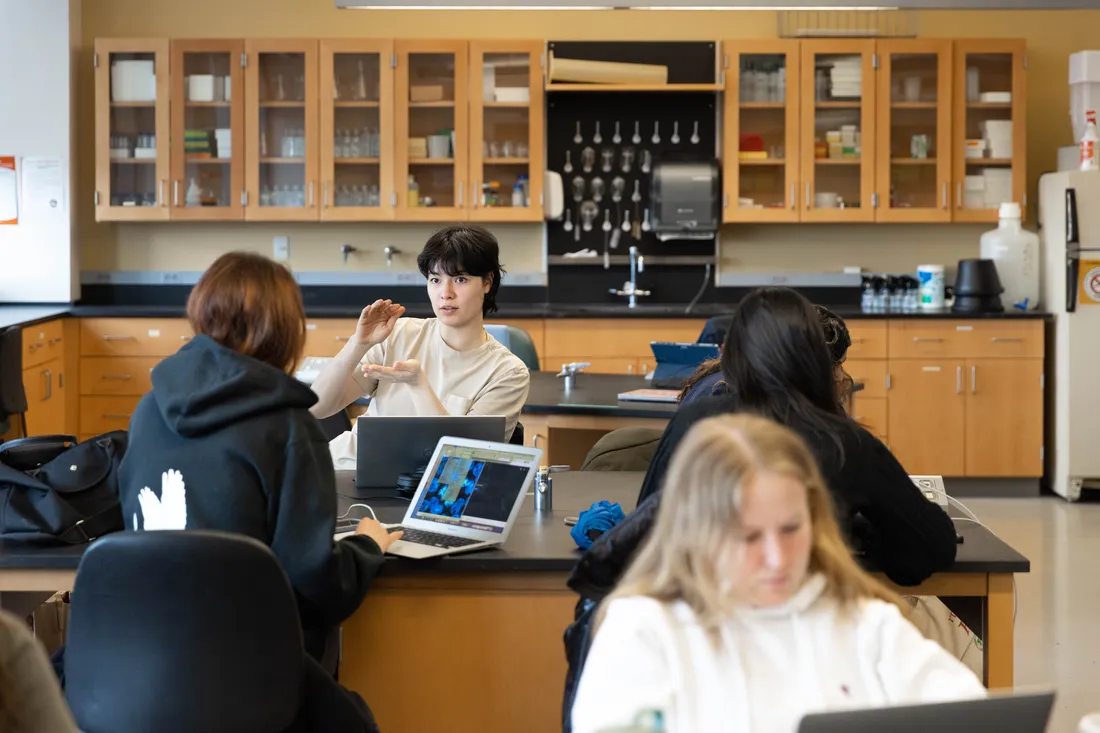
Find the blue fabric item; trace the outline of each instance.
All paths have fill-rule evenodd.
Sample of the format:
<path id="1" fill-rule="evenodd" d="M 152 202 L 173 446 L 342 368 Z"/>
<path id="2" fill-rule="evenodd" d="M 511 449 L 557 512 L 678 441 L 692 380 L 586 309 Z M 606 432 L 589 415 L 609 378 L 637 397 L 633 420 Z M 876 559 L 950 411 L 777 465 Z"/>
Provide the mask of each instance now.
<path id="1" fill-rule="evenodd" d="M 580 514 L 577 523 L 572 529 L 570 534 L 579 547 L 586 550 L 604 533 L 608 531 L 625 519 L 625 515 L 620 504 L 606 501 L 599 501 L 592 504 L 590 508 Z"/>
<path id="2" fill-rule="evenodd" d="M 700 379 L 696 384 L 695 383 L 681 401 L 681 406 L 686 405 L 703 398 L 725 394 L 728 392 L 728 386 L 724 381 L 723 373 L 719 371 Z"/>

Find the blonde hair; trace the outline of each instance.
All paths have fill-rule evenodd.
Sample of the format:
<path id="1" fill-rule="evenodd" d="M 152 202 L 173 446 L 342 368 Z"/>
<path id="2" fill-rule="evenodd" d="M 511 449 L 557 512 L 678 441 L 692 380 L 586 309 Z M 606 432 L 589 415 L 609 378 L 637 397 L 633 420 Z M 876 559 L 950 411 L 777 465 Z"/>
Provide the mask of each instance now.
<path id="1" fill-rule="evenodd" d="M 739 414 L 719 416 L 701 421 L 690 430 L 675 453 L 665 479 L 661 505 L 648 538 L 616 588 L 603 603 L 596 622 L 600 622 L 610 599 L 642 595 L 664 602 L 684 601 L 693 611 L 700 625 L 715 636 L 737 600 L 723 592 L 718 559 L 733 534 L 739 531 L 744 488 L 763 471 L 789 476 L 805 486 L 812 536 L 809 573 L 820 573 L 826 580 L 825 594 L 839 602 L 843 610 L 850 611 L 861 599 L 880 599 L 899 605 L 901 599 L 862 569 L 851 555 L 836 520 L 830 495 L 814 458 L 801 437 L 789 429 L 760 416 Z"/>

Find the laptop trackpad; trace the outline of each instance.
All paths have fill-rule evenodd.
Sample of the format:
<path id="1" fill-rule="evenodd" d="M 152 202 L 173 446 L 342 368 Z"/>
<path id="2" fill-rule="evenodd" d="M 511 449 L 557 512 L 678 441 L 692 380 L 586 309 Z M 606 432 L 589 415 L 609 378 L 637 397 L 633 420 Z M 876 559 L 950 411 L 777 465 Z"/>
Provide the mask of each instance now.
<path id="1" fill-rule="evenodd" d="M 427 545 L 397 540 L 391 544 L 387 551 L 387 554 L 410 558 L 425 558 L 447 553 L 444 549 Z"/>

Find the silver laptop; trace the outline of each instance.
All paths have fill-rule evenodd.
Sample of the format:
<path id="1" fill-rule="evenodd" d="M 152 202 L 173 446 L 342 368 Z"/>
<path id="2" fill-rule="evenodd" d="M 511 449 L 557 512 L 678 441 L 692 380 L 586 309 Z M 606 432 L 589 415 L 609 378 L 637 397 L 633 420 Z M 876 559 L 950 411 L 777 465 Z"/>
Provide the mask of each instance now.
<path id="1" fill-rule="evenodd" d="M 427 466 L 442 436 L 452 436 L 480 440 L 499 441 L 504 438 L 507 419 L 503 416 L 423 416 L 400 417 L 362 416 L 357 419 L 356 470 L 355 483 L 358 488 L 393 490 L 402 474 L 413 474 L 418 470 Z"/>
<path id="2" fill-rule="evenodd" d="M 802 719 L 797 733 L 880 733 L 885 730 L 894 733 L 926 733 L 931 730 L 940 733 L 1044 733 L 1050 716 L 1054 700 L 1054 693 L 1006 695 L 959 702 L 879 708 L 806 715 Z"/>
<path id="3" fill-rule="evenodd" d="M 506 541 L 536 474 L 542 454 L 541 449 L 495 442 L 443 437 L 440 441 L 401 525 L 386 525 L 389 530 L 402 529 L 405 537 L 391 544 L 387 553 L 410 558 L 428 558 L 498 546 Z"/>

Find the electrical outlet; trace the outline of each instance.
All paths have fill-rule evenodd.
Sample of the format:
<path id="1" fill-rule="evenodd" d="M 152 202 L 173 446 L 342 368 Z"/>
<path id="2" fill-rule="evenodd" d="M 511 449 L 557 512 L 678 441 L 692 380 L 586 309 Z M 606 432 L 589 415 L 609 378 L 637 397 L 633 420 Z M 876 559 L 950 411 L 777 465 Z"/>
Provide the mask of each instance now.
<path id="1" fill-rule="evenodd" d="M 284 262 L 288 260 L 290 255 L 289 250 L 289 238 L 285 236 L 274 237 L 274 259 L 280 262 Z"/>
<path id="2" fill-rule="evenodd" d="M 182 284 L 183 281 L 181 272 L 161 272 L 161 280 L 163 284 Z"/>

